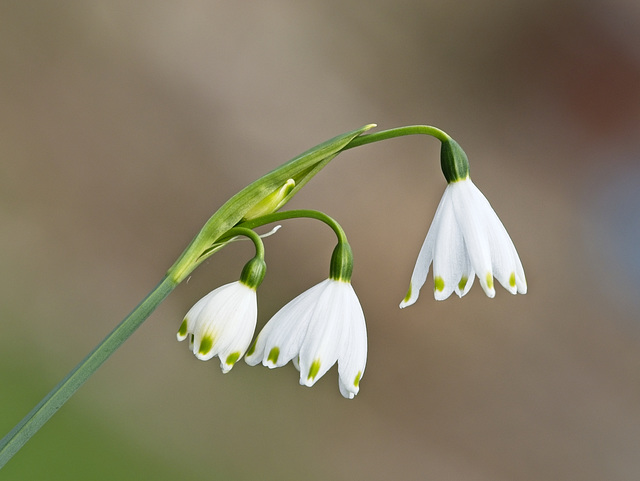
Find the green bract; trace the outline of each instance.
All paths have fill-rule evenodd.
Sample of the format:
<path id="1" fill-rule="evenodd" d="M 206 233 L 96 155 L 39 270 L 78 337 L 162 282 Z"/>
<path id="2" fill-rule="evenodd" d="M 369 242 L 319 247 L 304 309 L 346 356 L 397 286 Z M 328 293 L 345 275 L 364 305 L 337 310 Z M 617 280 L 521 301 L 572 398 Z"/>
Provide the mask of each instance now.
<path id="1" fill-rule="evenodd" d="M 281 207 L 287 202 L 315 175 L 324 167 L 353 139 L 375 126 L 375 124 L 368 124 L 359 129 L 332 138 L 301 154 L 255 181 L 236 194 L 215 212 L 177 261 L 168 271 L 175 282 L 180 282 L 206 257 L 207 251 L 216 243 L 225 242 L 231 239 L 222 239 L 227 231 L 243 219 L 248 214 L 255 214 L 251 211 L 258 206 L 262 207 L 265 200 L 269 201 L 274 193 L 279 193 L 284 186 L 291 186 L 290 179 L 296 183 L 282 198 L 277 200 L 272 207 L 274 211 Z M 268 210 L 260 213 L 262 215 L 269 213 Z"/>

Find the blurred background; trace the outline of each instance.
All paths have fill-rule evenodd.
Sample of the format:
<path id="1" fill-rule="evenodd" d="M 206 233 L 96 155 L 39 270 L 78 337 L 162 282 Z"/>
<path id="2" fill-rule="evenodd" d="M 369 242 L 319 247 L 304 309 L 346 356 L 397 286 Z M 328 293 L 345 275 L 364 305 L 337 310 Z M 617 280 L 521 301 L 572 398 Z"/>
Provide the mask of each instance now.
<path id="1" fill-rule="evenodd" d="M 224 376 L 217 360 L 201 363 L 174 337 L 183 315 L 205 293 L 236 278 L 253 251 L 249 243 L 232 244 L 203 265 L 0 472 L 0 480 L 117 479 L 347 480 L 354 479 L 541 480 L 634 480 L 640 478 L 640 302 L 637 279 L 640 262 L 640 5 L 636 0 L 472 2 L 398 1 L 164 1 L 117 1 L 1 2 L 0 16 L 0 432 L 6 433 L 145 296 L 216 208 L 249 182 L 319 142 L 373 121 L 382 129 L 417 123 L 436 125 L 451 134 L 467 151 L 474 181 L 493 204 L 520 252 L 530 288 L 527 296 L 511 296 L 501 287 L 490 301 L 477 284 L 465 298 L 436 302 L 426 289 L 416 306 L 399 311 L 417 255 L 445 185 L 439 169 L 439 142 L 427 137 L 402 138 L 354 149 L 339 156 L 290 202 L 290 208 L 315 208 L 336 217 L 346 230 L 355 254 L 354 284 L 368 320 L 369 357 L 359 396 L 351 402 L 340 397 L 335 367 L 311 389 L 300 386 L 293 366 L 273 371 L 240 363 Z M 266 243 L 269 272 L 259 292 L 259 327 L 290 299 L 326 277 L 334 239 L 329 229 L 313 221 L 290 221 Z"/>

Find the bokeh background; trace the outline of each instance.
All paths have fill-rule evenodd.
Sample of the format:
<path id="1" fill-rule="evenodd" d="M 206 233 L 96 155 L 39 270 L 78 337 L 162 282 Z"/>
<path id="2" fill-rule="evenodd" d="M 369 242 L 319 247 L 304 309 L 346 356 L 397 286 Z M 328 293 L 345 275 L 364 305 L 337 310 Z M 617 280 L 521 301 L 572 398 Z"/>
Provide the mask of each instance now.
<path id="1" fill-rule="evenodd" d="M 640 478 L 640 304 L 637 279 L 640 260 L 640 4 L 635 0 L 401 1 L 90 1 L 2 1 L 0 10 L 0 431 L 7 432 L 147 294 L 214 210 L 246 184 L 304 150 L 337 134 L 375 121 L 381 129 L 416 123 L 436 124 L 458 139 L 470 157 L 473 179 L 491 201 L 518 247 L 530 283 L 527 296 L 512 296 L 500 287 L 494 300 L 487 299 L 477 284 L 465 298 L 437 302 L 426 292 L 415 306 L 399 311 L 414 262 L 446 182 L 439 171 L 438 142 L 425 136 L 397 139 L 349 151 L 335 159 L 288 206 L 320 209 L 337 218 L 347 231 L 356 257 L 354 283 L 367 317 L 370 355 L 360 394 L 351 402 L 340 397 L 335 368 L 311 389 L 299 386 L 293 366 L 274 371 L 241 363 L 223 376 L 216 360 L 200 363 L 174 337 L 183 315 L 198 298 L 219 285 L 236 280 L 252 250 L 249 243 L 233 244 L 202 266 L 0 472 L 0 480 L 140 479 L 329 480 L 443 479 L 472 481 L 553 480 L 635 480 Z M 266 243 L 269 272 L 259 294 L 259 327 L 291 298 L 326 277 L 334 240 L 329 230 L 313 221 L 290 221 Z"/>

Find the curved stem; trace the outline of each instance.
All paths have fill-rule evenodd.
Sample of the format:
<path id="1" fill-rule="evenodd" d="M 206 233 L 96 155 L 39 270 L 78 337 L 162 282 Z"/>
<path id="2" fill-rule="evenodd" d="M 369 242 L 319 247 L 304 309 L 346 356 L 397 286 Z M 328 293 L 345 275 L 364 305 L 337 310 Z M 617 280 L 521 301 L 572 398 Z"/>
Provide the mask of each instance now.
<path id="1" fill-rule="evenodd" d="M 248 227 L 243 224 L 235 227 L 229 230 L 220 240 L 221 244 L 231 239 L 240 235 L 247 237 L 254 243 L 256 251 L 256 257 L 264 258 L 264 245 L 259 235 Z"/>
<path id="2" fill-rule="evenodd" d="M 382 131 L 370 134 L 363 134 L 350 141 L 342 150 L 346 150 L 363 145 L 388 139 L 403 136 L 420 134 L 432 136 L 443 142 L 451 141 L 451 137 L 443 131 L 433 126 L 421 125 L 411 125 Z"/>
<path id="3" fill-rule="evenodd" d="M 167 275 L 125 319 L 82 361 L 29 413 L 0 442 L 0 469 L 4 466 L 11 458 L 53 415 L 115 351 L 120 347 L 160 304 L 178 284 Z"/>
<path id="4" fill-rule="evenodd" d="M 310 218 L 318 220 L 330 226 L 338 238 L 338 242 L 332 254 L 330 267 L 329 278 L 334 280 L 341 281 L 350 282 L 353 269 L 353 255 L 345 233 L 341 226 L 331 217 L 319 211 L 311 210 L 293 210 L 289 211 L 279 212 L 269 214 L 238 225 L 245 228 L 253 228 L 270 223 L 288 219 L 299 218 Z"/>
<path id="5" fill-rule="evenodd" d="M 346 234 L 340 225 L 331 217 L 319 211 L 311 210 L 301 209 L 299 210 L 295 210 L 279 212 L 274 213 L 263 216 L 238 224 L 236 228 L 244 228 L 251 229 L 271 223 L 294 218 L 312 218 L 320 221 L 328 225 L 335 233 L 340 243 L 346 243 L 347 241 Z"/>

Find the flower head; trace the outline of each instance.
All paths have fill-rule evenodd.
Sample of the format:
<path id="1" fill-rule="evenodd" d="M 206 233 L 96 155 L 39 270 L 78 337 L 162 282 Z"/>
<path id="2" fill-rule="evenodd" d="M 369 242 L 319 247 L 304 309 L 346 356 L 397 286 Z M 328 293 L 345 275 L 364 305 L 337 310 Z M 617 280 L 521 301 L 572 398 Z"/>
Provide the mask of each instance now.
<path id="1" fill-rule="evenodd" d="M 409 291 L 400 305 L 401 308 L 411 305 L 417 300 L 421 288 L 425 282 L 431 264 L 433 263 L 434 295 L 437 300 L 447 299 L 454 291 L 461 297 L 469 291 L 476 274 L 483 289 L 489 298 L 495 297 L 494 278 L 498 280 L 509 292 L 526 294 L 527 286 L 523 268 L 516 250 L 506 230 L 486 198 L 467 176 L 463 179 L 450 182 L 446 188 L 418 257 L 412 276 Z"/>
<path id="2" fill-rule="evenodd" d="M 276 313 L 265 326 L 244 360 L 252 366 L 260 363 L 271 368 L 280 367 L 291 361 L 300 372 L 300 384 L 310 387 L 338 361 L 339 385 L 340 391 L 345 398 L 352 398 L 358 393 L 360 381 L 364 372 L 367 354 L 367 336 L 364 315 L 357 297 L 350 282 L 330 278 L 309 289 L 291 301 Z"/>
<path id="3" fill-rule="evenodd" d="M 226 373 L 232 368 L 236 361 L 244 355 L 252 339 L 255 329 L 257 317 L 257 309 L 256 290 L 241 281 L 237 281 L 217 288 L 202 298 L 189 310 L 184 319 L 177 334 L 177 339 L 181 341 L 189 337 L 189 347 L 198 359 L 208 360 L 217 355 L 220 359 L 222 371 Z"/>

